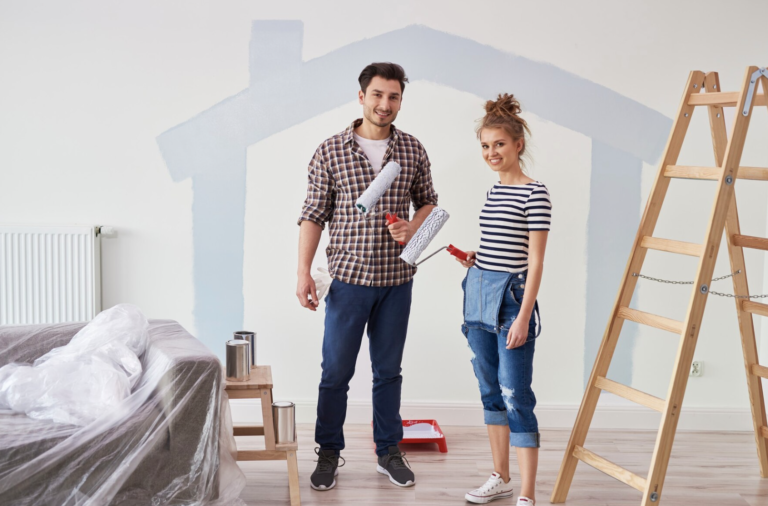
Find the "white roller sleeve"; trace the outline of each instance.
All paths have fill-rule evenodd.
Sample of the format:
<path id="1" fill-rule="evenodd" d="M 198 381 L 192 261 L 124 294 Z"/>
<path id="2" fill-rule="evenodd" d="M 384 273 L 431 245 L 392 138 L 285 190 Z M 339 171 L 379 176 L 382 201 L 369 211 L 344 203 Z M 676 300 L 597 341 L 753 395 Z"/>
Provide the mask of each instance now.
<path id="1" fill-rule="evenodd" d="M 379 173 L 370 185 L 356 201 L 356 206 L 363 214 L 367 214 L 376 204 L 381 197 L 390 187 L 401 171 L 401 165 L 391 160 Z"/>
<path id="2" fill-rule="evenodd" d="M 415 265 L 418 259 L 449 218 L 449 214 L 440 207 L 435 207 L 419 228 L 407 245 L 400 256 L 402 260 L 411 265 Z"/>

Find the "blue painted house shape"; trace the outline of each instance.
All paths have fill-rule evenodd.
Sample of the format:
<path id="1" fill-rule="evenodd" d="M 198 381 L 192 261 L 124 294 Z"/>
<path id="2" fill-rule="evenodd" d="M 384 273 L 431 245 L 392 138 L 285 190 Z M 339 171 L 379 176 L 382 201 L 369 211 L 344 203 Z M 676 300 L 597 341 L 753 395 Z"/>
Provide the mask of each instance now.
<path id="1" fill-rule="evenodd" d="M 302 62 L 303 24 L 299 21 L 254 21 L 250 41 L 250 87 L 158 136 L 157 141 L 173 181 L 193 180 L 194 315 L 199 338 L 213 349 L 244 322 L 243 267 L 247 148 L 272 135 L 346 103 L 357 94 L 357 73 L 372 61 L 396 61 L 408 70 L 410 81 L 426 80 L 485 98 L 495 97 L 500 90 L 513 90 L 517 96 L 525 96 L 527 109 L 539 117 L 588 136 L 592 141 L 591 199 L 589 217 L 585 378 L 591 369 L 639 221 L 642 162 L 655 164 L 663 150 L 672 123 L 669 118 L 610 89 L 546 63 L 537 62 L 464 38 L 416 24 L 349 44 L 320 57 Z M 612 365 L 612 377 L 626 384 L 631 384 L 632 326 L 627 327 Z"/>

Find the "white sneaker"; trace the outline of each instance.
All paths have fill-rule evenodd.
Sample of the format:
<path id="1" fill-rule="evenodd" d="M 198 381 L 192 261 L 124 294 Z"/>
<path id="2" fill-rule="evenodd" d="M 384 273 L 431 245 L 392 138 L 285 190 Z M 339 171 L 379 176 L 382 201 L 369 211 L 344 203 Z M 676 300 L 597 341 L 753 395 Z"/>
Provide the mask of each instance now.
<path id="1" fill-rule="evenodd" d="M 517 506 L 535 506 L 535 501 L 532 500 L 526 497 L 520 496 L 518 499 Z"/>
<path id="2" fill-rule="evenodd" d="M 513 497 L 513 489 L 511 479 L 509 483 L 505 483 L 499 474 L 494 472 L 483 486 L 469 492 L 465 495 L 465 499 L 471 503 L 480 504 L 485 504 L 497 499 Z"/>

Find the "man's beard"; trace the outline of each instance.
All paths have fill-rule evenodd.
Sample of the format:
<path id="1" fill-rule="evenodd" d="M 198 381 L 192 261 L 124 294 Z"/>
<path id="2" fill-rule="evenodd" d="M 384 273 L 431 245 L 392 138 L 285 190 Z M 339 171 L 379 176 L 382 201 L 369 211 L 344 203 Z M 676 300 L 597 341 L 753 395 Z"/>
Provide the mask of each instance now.
<path id="1" fill-rule="evenodd" d="M 388 120 L 383 120 L 377 115 L 375 110 L 369 108 L 369 113 L 367 118 L 370 122 L 379 127 L 385 127 L 390 125 L 395 119 L 395 115 L 390 113 Z"/>

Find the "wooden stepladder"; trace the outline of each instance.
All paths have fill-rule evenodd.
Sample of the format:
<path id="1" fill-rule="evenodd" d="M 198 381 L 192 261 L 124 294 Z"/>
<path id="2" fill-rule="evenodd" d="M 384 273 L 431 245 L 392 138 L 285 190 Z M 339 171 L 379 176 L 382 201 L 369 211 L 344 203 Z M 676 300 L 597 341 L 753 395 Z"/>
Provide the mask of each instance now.
<path id="1" fill-rule="evenodd" d="M 768 71 L 764 68 L 748 67 L 739 92 L 721 92 L 718 73 L 691 72 L 681 101 L 653 188 L 646 206 L 615 303 L 586 389 L 551 498 L 552 504 L 565 502 L 579 460 L 642 492 L 642 506 L 654 506 L 659 504 L 680 412 L 722 235 L 726 234 L 732 272 L 741 272 L 732 277 L 746 370 L 761 476 L 768 477 L 768 426 L 760 378 L 768 378 L 768 368 L 759 365 L 752 314 L 768 316 L 768 305 L 750 301 L 743 252 L 744 247 L 768 250 L 768 239 L 741 235 L 734 191 L 736 179 L 768 180 L 768 168 L 739 167 L 753 107 L 768 105 Z M 647 478 L 636 475 L 584 448 L 584 444 L 601 391 L 606 391 L 663 413 Z M 678 334 L 680 341 L 667 398 L 663 400 L 605 378 L 625 319 Z M 631 309 L 629 305 L 648 249 L 699 257 L 696 279 L 684 322 Z M 703 245 L 652 237 L 671 178 L 715 180 L 718 186 Z M 698 106 L 707 106 L 715 156 L 715 167 L 678 166 L 677 161 L 694 109 Z M 736 107 L 733 129 L 729 140 L 722 107 Z M 761 85 L 763 93 L 757 93 Z"/>
<path id="2" fill-rule="evenodd" d="M 263 421 L 263 425 L 240 425 L 233 428 L 234 436 L 263 436 L 265 440 L 265 450 L 238 450 L 236 461 L 264 461 L 283 460 L 287 461 L 290 506 L 301 506 L 297 456 L 298 442 L 277 444 L 275 436 L 275 422 L 272 408 L 273 398 L 272 393 L 273 385 L 271 367 L 267 365 L 251 366 L 250 378 L 246 381 L 238 381 L 226 380 L 225 389 L 230 399 L 242 399 L 257 398 L 261 400 L 261 405 Z"/>

